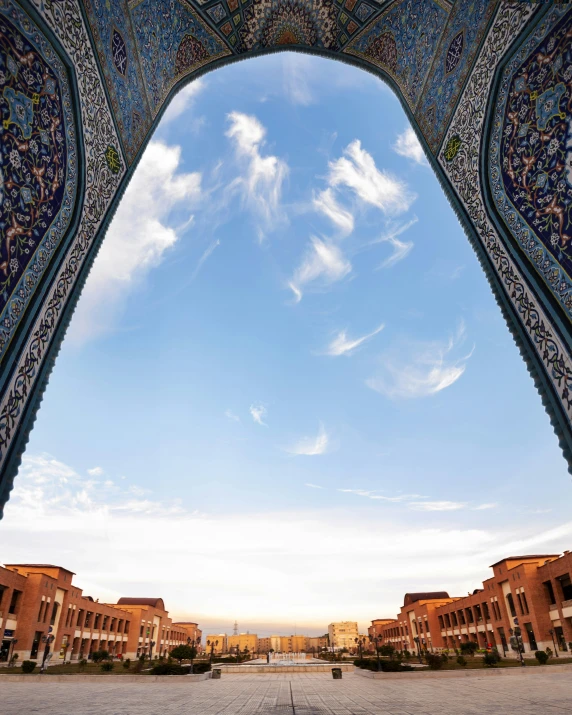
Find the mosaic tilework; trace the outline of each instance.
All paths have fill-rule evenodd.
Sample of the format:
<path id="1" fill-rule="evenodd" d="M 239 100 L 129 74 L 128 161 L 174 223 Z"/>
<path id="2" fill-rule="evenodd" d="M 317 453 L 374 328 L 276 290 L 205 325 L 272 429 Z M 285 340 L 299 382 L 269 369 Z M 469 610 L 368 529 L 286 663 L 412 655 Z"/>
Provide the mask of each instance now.
<path id="1" fill-rule="evenodd" d="M 152 122 L 152 116 L 149 108 L 139 65 L 139 60 L 128 13 L 127 0 L 84 0 L 84 5 L 95 41 L 98 56 L 111 100 L 113 110 L 125 150 L 128 163 L 132 162 Z"/>
<path id="2" fill-rule="evenodd" d="M 437 151 L 465 81 L 475 59 L 487 26 L 498 5 L 497 0 L 457 0 L 451 12 L 447 26 L 440 42 L 430 74 L 418 106 L 417 118 L 424 135 L 433 151 Z"/>
<path id="3" fill-rule="evenodd" d="M 480 159 L 482 151 L 482 130 L 494 73 L 507 48 L 517 38 L 525 23 L 538 9 L 538 5 L 531 3 L 504 3 L 499 9 L 446 135 L 439 157 L 439 161 L 467 212 L 484 249 L 501 280 L 507 300 L 513 305 L 523 330 L 535 352 L 539 371 L 541 366 L 557 394 L 566 423 L 561 429 L 569 432 L 572 419 L 572 367 L 571 346 L 565 344 L 554 327 L 553 321 L 510 256 L 490 218 L 480 186 Z"/>
<path id="4" fill-rule="evenodd" d="M 489 151 L 488 168 L 493 199 L 510 232 L 514 235 L 536 269 L 568 314 L 572 316 L 572 47 L 572 17 L 564 7 L 555 7 L 524 45 L 511 59 L 504 70 L 494 115 Z"/>
<path id="5" fill-rule="evenodd" d="M 136 0 L 129 3 L 143 74 L 152 111 L 155 116 L 169 92 L 175 84 L 186 76 L 214 60 L 231 54 L 230 50 L 216 34 L 204 23 L 185 0 Z"/>
<path id="6" fill-rule="evenodd" d="M 307 47 L 311 46 L 338 51 L 385 7 L 394 0 L 197 0 L 190 0 L 197 10 L 237 54 L 267 47 L 294 45 Z"/>
<path id="7" fill-rule="evenodd" d="M 27 341 L 17 358 L 15 367 L 7 383 L 3 385 L 0 400 L 0 506 L 7 500 L 15 471 L 6 472 L 6 460 L 22 425 L 26 407 L 41 396 L 42 385 L 38 378 L 47 358 L 66 304 L 79 290 L 77 279 L 81 268 L 88 257 L 110 203 L 115 196 L 125 173 L 125 163 L 119 151 L 119 142 L 88 34 L 76 0 L 32 0 L 36 9 L 50 26 L 75 67 L 82 68 L 77 74 L 85 155 L 83 170 L 85 177 L 85 186 L 79 226 L 73 237 L 44 302 L 27 335 Z M 5 8 L 9 0 L 0 0 Z"/>
<path id="8" fill-rule="evenodd" d="M 385 71 L 395 79 L 409 105 L 413 108 L 417 103 L 434 55 L 436 47 L 448 17 L 448 5 L 431 0 L 405 0 L 394 4 L 371 24 L 353 41 L 347 46 L 344 52 L 357 57 Z"/>
<path id="9" fill-rule="evenodd" d="M 76 137 L 69 86 L 65 67 L 47 40 L 26 14 L 11 0 L 0 0 L 0 162 L 0 356 L 3 354 L 37 286 L 69 227 L 77 186 L 78 175 Z"/>

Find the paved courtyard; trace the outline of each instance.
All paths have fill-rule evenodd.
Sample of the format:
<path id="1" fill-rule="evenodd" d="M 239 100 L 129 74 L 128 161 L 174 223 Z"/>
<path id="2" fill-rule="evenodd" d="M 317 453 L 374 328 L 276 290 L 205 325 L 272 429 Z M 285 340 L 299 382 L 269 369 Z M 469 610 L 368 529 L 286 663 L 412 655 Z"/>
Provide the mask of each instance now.
<path id="1" fill-rule="evenodd" d="M 321 714 L 346 715 L 480 715 L 484 713 L 529 715 L 572 712 L 572 685 L 570 672 L 558 673 L 525 673 L 509 676 L 435 679 L 371 680 L 352 674 L 345 675 L 341 681 L 334 681 L 328 674 L 226 675 L 221 680 L 197 682 L 121 683 L 118 679 L 113 681 L 54 683 L 0 683 L 0 712 L 4 715 L 29 715 L 36 712 L 45 715 L 248 715 L 259 714 L 308 715 Z"/>

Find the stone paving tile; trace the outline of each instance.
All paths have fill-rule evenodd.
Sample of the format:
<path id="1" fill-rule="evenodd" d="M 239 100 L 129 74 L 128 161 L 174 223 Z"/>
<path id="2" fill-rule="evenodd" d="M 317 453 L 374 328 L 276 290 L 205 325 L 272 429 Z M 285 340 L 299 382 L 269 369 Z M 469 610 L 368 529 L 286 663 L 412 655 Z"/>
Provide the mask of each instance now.
<path id="1" fill-rule="evenodd" d="M 545 715 L 572 712 L 572 686 L 569 673 L 534 674 L 524 673 L 507 677 L 458 678 L 450 679 L 372 680 L 346 673 L 341 681 L 335 681 L 326 673 L 285 674 L 224 675 L 220 681 L 147 683 L 123 683 L 114 681 L 51 683 L 7 683 L 0 681 L 0 715 L 148 715 L 437 715 L 479 715 L 491 711 L 498 715 L 537 715 L 540 711 Z"/>

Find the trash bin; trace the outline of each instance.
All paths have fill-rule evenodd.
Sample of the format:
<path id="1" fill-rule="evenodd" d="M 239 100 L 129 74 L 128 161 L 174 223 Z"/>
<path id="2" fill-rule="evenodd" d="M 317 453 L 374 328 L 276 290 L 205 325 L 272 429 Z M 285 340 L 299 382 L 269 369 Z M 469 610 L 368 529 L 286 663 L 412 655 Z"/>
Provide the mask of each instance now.
<path id="1" fill-rule="evenodd" d="M 220 679 L 221 677 L 222 672 L 220 668 L 214 668 L 212 671 L 212 679 Z"/>
<path id="2" fill-rule="evenodd" d="M 333 668 L 332 669 L 332 673 L 333 679 L 342 679 L 342 669 L 339 667 L 335 667 Z"/>

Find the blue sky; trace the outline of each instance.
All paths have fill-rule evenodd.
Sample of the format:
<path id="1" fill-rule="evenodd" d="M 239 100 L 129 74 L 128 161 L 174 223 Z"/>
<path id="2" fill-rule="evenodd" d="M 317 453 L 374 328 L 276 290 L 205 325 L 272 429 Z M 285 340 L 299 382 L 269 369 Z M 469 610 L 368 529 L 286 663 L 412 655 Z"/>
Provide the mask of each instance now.
<path id="1" fill-rule="evenodd" d="M 475 257 L 392 92 L 376 78 L 340 63 L 288 53 L 237 63 L 187 86 L 168 109 L 121 204 L 85 289 L 51 379 L 5 519 L 5 561 L 57 561 L 77 572 L 77 581 L 96 597 L 114 599 L 121 595 L 161 595 L 175 615 L 198 618 L 207 629 L 228 630 L 234 621 L 259 632 L 324 631 L 330 620 L 357 619 L 365 627 L 370 619 L 395 615 L 405 590 L 445 589 L 455 596 L 477 587 L 493 561 L 511 552 L 559 552 L 572 544 L 569 510 L 570 480 L 549 421 Z"/>

